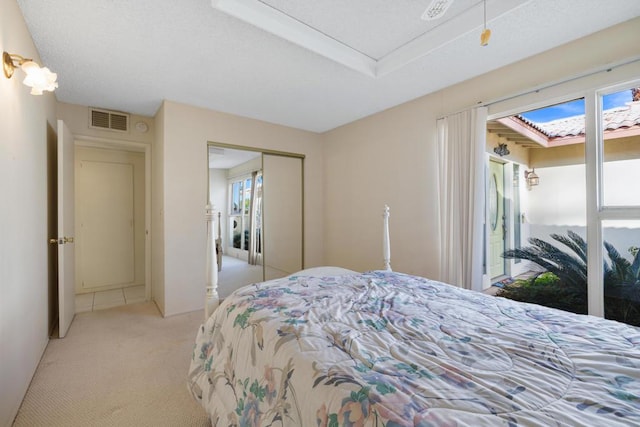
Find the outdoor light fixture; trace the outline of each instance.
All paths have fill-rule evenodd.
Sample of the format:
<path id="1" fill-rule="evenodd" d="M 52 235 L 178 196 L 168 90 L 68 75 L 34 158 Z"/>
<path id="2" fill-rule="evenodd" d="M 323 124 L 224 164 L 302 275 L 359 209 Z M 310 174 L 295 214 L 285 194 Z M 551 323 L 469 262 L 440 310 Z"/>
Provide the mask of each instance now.
<path id="1" fill-rule="evenodd" d="M 539 177 L 535 172 L 535 168 L 534 168 L 530 171 L 525 171 L 524 174 L 528 187 L 530 188 L 539 184 Z"/>
<path id="2" fill-rule="evenodd" d="M 486 14 L 486 0 L 484 0 L 483 4 L 484 10 L 484 28 L 481 34 L 480 38 L 480 42 L 481 46 L 487 46 L 491 35 L 491 30 L 486 27 L 486 21 L 487 23 Z"/>
<path id="3" fill-rule="evenodd" d="M 505 156 L 510 154 L 510 152 L 506 143 L 501 143 L 496 147 L 495 147 L 493 151 L 501 157 Z"/>
<path id="4" fill-rule="evenodd" d="M 19 55 L 3 52 L 3 65 L 4 75 L 8 78 L 12 77 L 16 68 L 20 68 L 25 72 L 26 76 L 23 82 L 27 86 L 31 87 L 31 95 L 42 95 L 43 91 L 54 91 L 58 86 L 57 81 L 57 74 L 52 72 L 46 67 L 41 67 L 31 59 L 25 58 Z"/>

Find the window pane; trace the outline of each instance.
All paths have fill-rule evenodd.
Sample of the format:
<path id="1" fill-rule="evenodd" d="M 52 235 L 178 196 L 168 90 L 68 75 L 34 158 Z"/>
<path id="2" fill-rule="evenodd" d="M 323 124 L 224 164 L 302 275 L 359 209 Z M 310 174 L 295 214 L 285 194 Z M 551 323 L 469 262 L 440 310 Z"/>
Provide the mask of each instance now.
<path id="1" fill-rule="evenodd" d="M 240 214 L 242 207 L 241 202 L 242 204 L 242 181 L 238 182 L 234 182 L 232 185 L 232 194 L 231 205 L 230 210 L 231 214 Z"/>
<path id="2" fill-rule="evenodd" d="M 605 317 L 611 319 L 631 324 L 640 327 L 640 220 L 633 221 L 627 220 L 610 220 L 603 222 L 603 238 L 605 242 L 604 262 L 604 293 Z"/>
<path id="3" fill-rule="evenodd" d="M 231 232 L 229 235 L 231 241 L 229 243 L 232 247 L 237 249 L 241 249 L 241 231 L 240 233 L 241 225 L 241 216 L 234 216 L 230 218 L 230 224 L 229 224 Z"/>
<path id="4" fill-rule="evenodd" d="M 250 235 L 249 225 L 250 221 L 248 216 L 244 216 L 243 227 L 243 236 L 242 249 L 244 250 L 248 250 L 249 246 L 249 233 Z"/>
<path id="5" fill-rule="evenodd" d="M 584 99 L 569 102 L 521 114 L 501 122 L 521 134 L 514 141 L 511 155 L 522 159 L 520 167 L 514 167 L 513 229 L 514 249 L 505 252 L 505 258 L 523 261 L 517 268 L 525 272 L 513 278 L 514 282 L 504 286 L 498 295 L 522 301 L 543 305 L 577 313 L 587 314 L 586 201 L 585 130 Z M 522 240 L 521 249 L 517 247 L 519 238 Z"/>
<path id="6" fill-rule="evenodd" d="M 245 214 L 249 214 L 250 210 L 251 190 L 251 184 L 252 180 L 251 179 L 247 179 L 245 180 L 244 201 L 244 212 Z"/>
<path id="7" fill-rule="evenodd" d="M 632 103 L 633 95 L 632 88 L 622 91 L 602 96 L 602 126 L 604 146 L 603 153 L 603 202 L 605 206 L 640 206 L 640 193 L 637 189 L 637 184 L 640 180 L 640 100 Z"/>

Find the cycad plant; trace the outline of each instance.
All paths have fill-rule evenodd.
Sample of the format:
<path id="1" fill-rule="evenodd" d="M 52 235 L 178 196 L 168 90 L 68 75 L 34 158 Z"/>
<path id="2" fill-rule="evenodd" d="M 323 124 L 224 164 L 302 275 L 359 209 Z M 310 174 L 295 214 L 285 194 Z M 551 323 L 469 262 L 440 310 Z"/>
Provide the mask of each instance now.
<path id="1" fill-rule="evenodd" d="M 513 299 L 541 304 L 583 314 L 587 312 L 587 245 L 584 239 L 572 231 L 568 231 L 567 235 L 551 234 L 551 238 L 568 248 L 568 252 L 546 241 L 536 238 L 528 239 L 531 246 L 504 251 L 503 257 L 509 259 L 523 259 L 533 262 L 554 275 L 558 280 L 539 281 L 538 274 L 527 283 L 516 283 L 505 287 L 498 295 Z M 604 261 L 605 313 L 607 318 L 619 320 L 638 325 L 640 324 L 640 251 L 632 247 L 633 261 L 629 262 L 609 242 L 603 242 L 609 259 Z"/>

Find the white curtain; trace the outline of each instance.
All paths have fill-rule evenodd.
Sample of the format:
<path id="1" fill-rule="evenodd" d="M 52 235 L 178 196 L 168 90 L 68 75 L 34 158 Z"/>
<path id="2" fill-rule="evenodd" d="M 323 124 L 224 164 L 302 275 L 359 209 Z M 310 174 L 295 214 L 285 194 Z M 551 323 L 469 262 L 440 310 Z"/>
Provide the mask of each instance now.
<path id="1" fill-rule="evenodd" d="M 483 257 L 484 175 L 484 160 L 487 112 L 486 107 L 480 107 L 445 117 L 437 121 L 438 143 L 440 230 L 441 258 L 440 269 L 441 281 L 469 289 L 482 291 Z"/>
<path id="2" fill-rule="evenodd" d="M 261 217 L 262 189 L 258 187 L 258 177 L 262 175 L 260 171 L 254 171 L 252 174 L 250 201 L 249 237 L 248 260 L 248 264 L 255 265 L 261 264 Z"/>

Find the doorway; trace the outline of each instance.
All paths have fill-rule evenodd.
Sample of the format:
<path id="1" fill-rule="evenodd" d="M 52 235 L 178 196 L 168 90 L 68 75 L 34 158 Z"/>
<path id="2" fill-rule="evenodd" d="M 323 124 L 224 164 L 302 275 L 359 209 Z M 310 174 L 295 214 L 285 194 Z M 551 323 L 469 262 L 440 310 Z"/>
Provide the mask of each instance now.
<path id="1" fill-rule="evenodd" d="M 76 311 L 88 311 L 108 308 L 121 305 L 146 301 L 148 297 L 147 214 L 147 157 L 145 151 L 132 150 L 128 147 L 86 146 L 80 141 L 76 148 L 75 164 L 76 174 L 76 238 L 77 244 L 76 267 Z"/>

